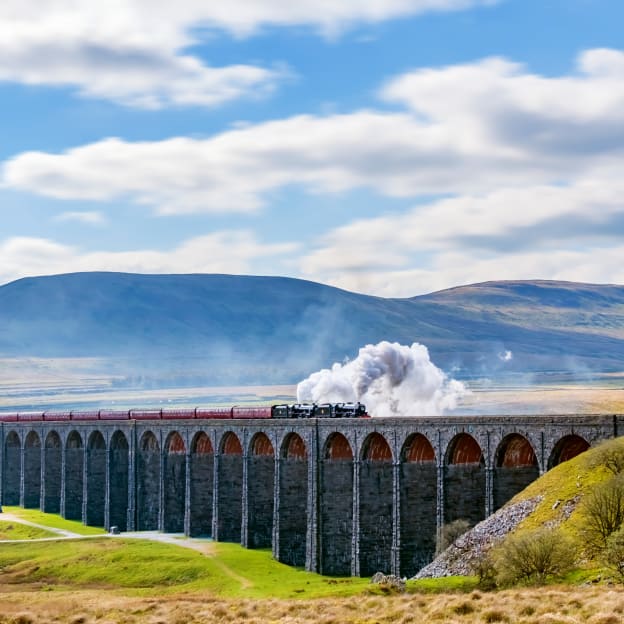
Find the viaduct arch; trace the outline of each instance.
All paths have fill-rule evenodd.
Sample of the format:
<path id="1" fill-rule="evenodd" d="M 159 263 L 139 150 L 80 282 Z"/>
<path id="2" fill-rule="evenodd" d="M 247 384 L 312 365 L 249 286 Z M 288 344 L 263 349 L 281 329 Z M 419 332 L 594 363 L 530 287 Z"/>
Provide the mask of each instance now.
<path id="1" fill-rule="evenodd" d="M 132 421 L 6 422 L 0 423 L 0 499 L 3 504 L 39 508 L 91 524 L 130 530 L 159 530 L 240 543 L 249 548 L 271 547 L 275 557 L 282 562 L 331 575 L 369 575 L 377 571 L 411 575 L 433 558 L 437 536 L 443 524 L 462 517 L 475 525 L 544 472 L 623 430 L 624 416 L 574 416 L 460 417 L 382 419 L 252 420 L 150 420 Z"/>

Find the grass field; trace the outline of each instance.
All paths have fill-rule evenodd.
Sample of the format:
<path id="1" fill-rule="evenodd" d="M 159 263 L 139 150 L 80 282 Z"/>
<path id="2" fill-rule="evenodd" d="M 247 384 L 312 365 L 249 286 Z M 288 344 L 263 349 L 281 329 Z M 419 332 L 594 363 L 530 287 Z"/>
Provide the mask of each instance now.
<path id="1" fill-rule="evenodd" d="M 621 588 L 556 586 L 545 588 L 528 588 L 487 593 L 475 591 L 469 593 L 413 594 L 394 596 L 365 595 L 301 600 L 271 599 L 223 599 L 204 592 L 180 593 L 149 597 L 124 594 L 101 589 L 79 590 L 63 590 L 28 592 L 15 591 L 5 587 L 0 595 L 2 610 L 0 621 L 4 624 L 245 624 L 302 624 L 307 623 L 328 624 L 471 624 L 498 623 L 521 624 L 620 624 L 624 619 L 624 592 Z"/>
<path id="2" fill-rule="evenodd" d="M 267 550 L 247 550 L 235 544 L 210 544 L 208 556 L 187 548 L 147 540 L 104 538 L 99 539 L 5 544 L 0 548 L 0 583 L 7 584 L 23 583 L 56 587 L 87 587 L 131 590 L 146 595 L 159 595 L 172 592 L 205 591 L 215 596 L 226 597 L 290 598 L 297 597 L 346 596 L 361 592 L 368 584 L 367 579 L 330 579 L 319 575 L 297 570 L 276 562 Z"/>
<path id="3" fill-rule="evenodd" d="M 323 624 L 421 624 L 427 622 L 472 624 L 494 622 L 526 624 L 617 624 L 624 621 L 624 588 L 603 586 L 575 586 L 520 589 L 486 593 L 475 590 L 475 579 L 451 578 L 408 582 L 408 595 L 389 594 L 366 579 L 334 579 L 291 568 L 274 561 L 267 550 L 247 550 L 234 544 L 199 541 L 206 552 L 202 553 L 180 546 L 136 539 L 96 536 L 89 539 L 0 544 L 0 624 L 186 624 L 213 623 L 248 624 L 273 623 L 299 624 L 315 622 Z M 9 508 L 31 520 L 51 527 L 69 530 L 80 528 L 54 515 Z"/>

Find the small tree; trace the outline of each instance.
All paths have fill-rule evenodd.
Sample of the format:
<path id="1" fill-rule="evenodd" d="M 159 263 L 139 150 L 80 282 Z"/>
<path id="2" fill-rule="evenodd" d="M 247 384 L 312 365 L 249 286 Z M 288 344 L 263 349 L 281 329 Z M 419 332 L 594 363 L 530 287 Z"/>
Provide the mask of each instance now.
<path id="1" fill-rule="evenodd" d="M 471 572 L 478 578 L 478 587 L 487 591 L 494 589 L 496 586 L 496 567 L 492 555 L 490 551 L 484 550 L 473 557 L 470 563 Z"/>
<path id="2" fill-rule="evenodd" d="M 610 535 L 620 528 L 624 521 L 624 473 L 596 485 L 584 497 L 581 506 L 581 512 L 583 516 L 583 533 L 588 546 L 594 550 L 601 550 L 605 548 Z"/>
<path id="3" fill-rule="evenodd" d="M 591 467 L 595 468 L 602 465 L 614 475 L 624 472 L 624 440 L 621 438 L 614 438 L 606 441 L 597 446 L 593 454 L 593 459 L 591 463 Z"/>
<path id="4" fill-rule="evenodd" d="M 602 560 L 605 565 L 614 571 L 619 578 L 621 582 L 624 582 L 624 528 L 620 528 L 609 536 L 606 543 L 606 546 L 602 553 Z"/>
<path id="5" fill-rule="evenodd" d="M 470 523 L 464 519 L 458 519 L 444 525 L 441 530 L 436 549 L 436 554 L 442 553 L 462 535 L 468 531 L 471 527 Z"/>
<path id="6" fill-rule="evenodd" d="M 510 585 L 518 582 L 533 583 L 543 583 L 550 576 L 563 574 L 573 567 L 575 560 L 575 545 L 573 541 L 559 530 L 543 528 L 531 532 L 517 535 L 512 534 L 498 547 L 493 555 L 497 579 L 500 585 Z"/>

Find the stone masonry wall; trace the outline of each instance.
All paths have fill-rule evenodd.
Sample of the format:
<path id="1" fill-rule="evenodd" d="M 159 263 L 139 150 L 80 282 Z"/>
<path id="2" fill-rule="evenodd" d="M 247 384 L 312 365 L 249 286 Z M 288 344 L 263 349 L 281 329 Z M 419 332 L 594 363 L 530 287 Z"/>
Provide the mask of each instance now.
<path id="1" fill-rule="evenodd" d="M 138 450 L 137 455 L 137 525 L 138 530 L 157 530 L 159 526 L 160 500 L 160 454 L 159 450 L 153 450 Z"/>
<path id="2" fill-rule="evenodd" d="M 121 532 L 127 530 L 128 488 L 128 479 L 129 457 L 128 448 L 117 448 L 110 451 L 110 463 L 109 467 L 110 475 L 110 483 L 109 487 L 110 491 L 110 526 L 117 526 Z"/>
<path id="3" fill-rule="evenodd" d="M 9 444 L 5 445 L 4 462 L 4 468 L 3 472 L 4 478 L 3 499 L 2 503 L 6 505 L 19 505 L 20 499 L 20 484 L 21 462 L 21 453 L 18 439 L 14 439 L 14 445 Z"/>
<path id="4" fill-rule="evenodd" d="M 24 450 L 24 492 L 23 505 L 27 508 L 40 508 L 41 478 L 41 448 L 38 438 L 35 446 L 27 446 Z"/>
<path id="5" fill-rule="evenodd" d="M 521 491 L 539 477 L 539 470 L 537 466 L 524 466 L 515 468 L 503 467 L 498 467 L 494 469 L 493 493 L 493 512 L 500 508 L 516 494 Z"/>
<path id="6" fill-rule="evenodd" d="M 360 467 L 359 503 L 360 507 L 360 518 L 359 522 L 360 534 L 359 546 L 360 566 L 360 574 L 365 577 L 380 572 L 391 574 L 393 513 L 393 467 L 391 461 L 362 461 Z"/>
<path id="7" fill-rule="evenodd" d="M 163 488 L 164 486 L 164 531 L 176 533 L 184 531 L 185 499 L 186 463 L 186 458 L 184 454 L 170 454 L 165 454 Z"/>
<path id="8" fill-rule="evenodd" d="M 45 455 L 45 466 L 44 485 L 43 490 L 45 494 L 43 502 L 43 511 L 50 513 L 59 513 L 60 509 L 61 495 L 62 467 L 62 451 L 59 436 L 49 436 L 46 440 Z"/>
<path id="9" fill-rule="evenodd" d="M 248 461 L 248 470 L 251 477 L 248 481 L 248 520 L 249 548 L 267 548 L 271 546 L 272 538 L 274 495 L 274 476 L 275 464 L 273 456 L 251 456 Z"/>
<path id="10" fill-rule="evenodd" d="M 94 526 L 104 526 L 105 497 L 106 485 L 106 470 L 107 452 L 105 448 L 93 448 L 87 450 L 87 484 L 86 515 L 86 524 Z"/>
<path id="11" fill-rule="evenodd" d="M 214 453 L 197 454 L 193 453 L 191 457 L 190 512 L 190 525 L 189 532 L 191 536 L 209 536 L 212 532 L 212 510 L 214 467 Z"/>
<path id="12" fill-rule="evenodd" d="M 65 454 L 65 504 L 64 517 L 73 520 L 82 520 L 83 494 L 83 473 L 84 449 L 80 447 L 76 448 L 67 448 Z"/>
<path id="13" fill-rule="evenodd" d="M 483 466 L 472 464 L 459 464 L 446 467 L 444 487 L 445 504 L 444 513 L 444 522 L 449 523 L 460 519 L 468 521 L 472 527 L 485 518 L 485 470 Z"/>
<path id="14" fill-rule="evenodd" d="M 401 464 L 400 509 L 401 526 L 400 543 L 400 575 L 409 577 L 416 573 L 420 568 L 432 561 L 435 552 L 437 524 L 436 515 L 437 493 L 437 471 L 434 461 L 425 463 L 405 463 Z"/>
<path id="15" fill-rule="evenodd" d="M 306 536 L 308 520 L 307 515 L 307 500 L 308 496 L 307 483 L 307 473 L 308 465 L 307 458 L 290 458 L 281 460 L 280 473 L 280 488 L 279 521 L 280 535 L 278 560 L 289 565 L 304 567 L 306 559 Z"/>
<path id="16" fill-rule="evenodd" d="M 336 460 L 321 460 L 320 495 L 320 570 L 322 574 L 333 576 L 341 576 L 350 575 L 351 569 L 353 526 L 353 462 L 349 460 Z"/>
<path id="17" fill-rule="evenodd" d="M 219 459 L 218 513 L 218 538 L 220 541 L 241 543 L 242 509 L 243 456 L 237 455 L 222 455 Z"/>

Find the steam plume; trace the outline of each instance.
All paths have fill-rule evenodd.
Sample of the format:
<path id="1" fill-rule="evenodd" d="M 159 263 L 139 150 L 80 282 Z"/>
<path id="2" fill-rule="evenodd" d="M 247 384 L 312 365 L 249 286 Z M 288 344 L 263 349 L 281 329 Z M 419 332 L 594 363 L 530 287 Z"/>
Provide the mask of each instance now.
<path id="1" fill-rule="evenodd" d="M 401 416 L 440 415 L 455 408 L 458 400 L 468 392 L 462 383 L 448 377 L 431 362 L 427 348 L 416 342 L 409 346 L 383 341 L 375 345 L 366 345 L 360 349 L 357 358 L 344 364 L 335 363 L 331 368 L 315 372 L 297 385 L 297 397 L 299 402 L 350 402 L 359 401 L 365 404 L 370 416 Z"/>

